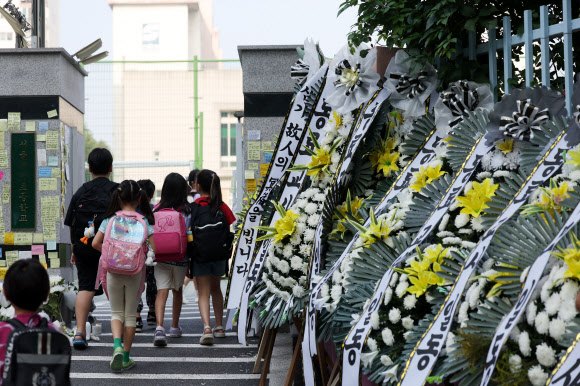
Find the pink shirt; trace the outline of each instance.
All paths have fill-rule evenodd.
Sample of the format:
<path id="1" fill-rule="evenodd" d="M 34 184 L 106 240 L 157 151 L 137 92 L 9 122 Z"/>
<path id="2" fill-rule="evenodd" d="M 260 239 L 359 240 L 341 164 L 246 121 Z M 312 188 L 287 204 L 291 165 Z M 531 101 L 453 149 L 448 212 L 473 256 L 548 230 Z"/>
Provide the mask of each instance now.
<path id="1" fill-rule="evenodd" d="M 6 322 L 0 322 L 0 374 L 2 374 L 4 364 L 5 360 L 6 348 L 7 341 L 10 334 L 14 329 L 12 325 Z M 35 313 L 29 313 L 27 314 L 16 315 L 14 318 L 21 322 L 29 327 L 36 327 L 41 321 L 42 317 Z M 49 322 L 48 324 L 49 328 L 55 329 L 53 324 Z M 2 384 L 2 380 L 0 375 L 0 385 Z"/>

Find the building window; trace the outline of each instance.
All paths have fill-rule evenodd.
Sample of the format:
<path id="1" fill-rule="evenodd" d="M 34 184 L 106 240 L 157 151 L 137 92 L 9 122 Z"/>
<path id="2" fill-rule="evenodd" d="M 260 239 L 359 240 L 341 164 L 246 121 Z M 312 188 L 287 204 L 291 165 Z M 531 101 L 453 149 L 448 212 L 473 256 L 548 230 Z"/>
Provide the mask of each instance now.
<path id="1" fill-rule="evenodd" d="M 151 46 L 155 45 L 159 45 L 160 26 L 159 23 L 144 23 L 142 30 L 142 39 L 143 45 Z"/>
<path id="2" fill-rule="evenodd" d="M 12 33 L 10 32 L 0 32 L 0 41 L 8 41 L 12 40 Z"/>
<path id="3" fill-rule="evenodd" d="M 234 115 L 234 111 L 222 111 L 220 114 L 220 140 L 221 168 L 236 168 L 236 156 L 237 152 L 236 143 L 237 119 Z"/>

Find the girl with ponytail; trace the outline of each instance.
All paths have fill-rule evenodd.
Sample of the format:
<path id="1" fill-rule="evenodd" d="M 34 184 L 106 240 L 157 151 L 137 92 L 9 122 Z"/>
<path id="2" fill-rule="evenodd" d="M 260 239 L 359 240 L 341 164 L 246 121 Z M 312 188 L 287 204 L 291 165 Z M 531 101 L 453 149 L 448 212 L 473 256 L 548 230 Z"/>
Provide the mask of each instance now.
<path id="1" fill-rule="evenodd" d="M 204 331 L 199 344 L 209 345 L 213 344 L 213 339 L 226 337 L 223 325 L 223 314 L 224 302 L 219 280 L 226 274 L 228 260 L 231 256 L 231 249 L 223 253 L 208 253 L 207 251 L 223 244 L 220 240 L 222 236 L 221 231 L 208 237 L 204 230 L 211 229 L 216 224 L 223 224 L 223 232 L 230 234 L 229 228 L 235 221 L 235 217 L 230 208 L 223 202 L 219 175 L 212 171 L 204 169 L 197 174 L 196 184 L 197 190 L 201 197 L 192 204 L 191 222 L 192 226 L 194 243 L 192 262 L 190 266 L 191 275 L 197 280 L 199 294 L 198 305 L 204 325 Z M 215 319 L 215 328 L 211 329 L 210 318 L 209 299 L 211 293 Z"/>
<path id="2" fill-rule="evenodd" d="M 111 203 L 106 214 L 92 243 L 93 248 L 102 252 L 97 280 L 97 285 L 102 282 L 110 302 L 111 308 L 111 328 L 114 340 L 114 351 L 110 366 L 113 372 L 129 370 L 136 364 L 129 356 L 136 330 L 136 315 L 137 305 L 144 287 L 144 263 L 152 264 L 152 256 L 155 252 L 152 223 L 154 219 L 146 192 L 134 180 L 124 180 L 113 193 Z M 144 257 L 148 244 L 150 249 L 146 263 Z M 143 246 L 136 249 L 129 248 L 135 244 Z M 129 247 L 113 242 L 125 242 Z M 138 206 L 143 214 L 135 212 Z M 103 241 L 109 246 L 103 249 Z M 119 263 L 112 266 L 112 261 Z"/>

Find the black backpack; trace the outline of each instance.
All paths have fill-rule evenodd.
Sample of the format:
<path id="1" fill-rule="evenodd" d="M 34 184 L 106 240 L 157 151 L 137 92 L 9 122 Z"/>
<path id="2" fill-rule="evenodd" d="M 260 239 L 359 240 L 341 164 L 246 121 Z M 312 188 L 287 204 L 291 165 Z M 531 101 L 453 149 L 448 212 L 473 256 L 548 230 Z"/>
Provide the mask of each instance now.
<path id="1" fill-rule="evenodd" d="M 70 386 L 71 352 L 70 341 L 65 335 L 49 327 L 46 319 L 42 318 L 38 326 L 30 328 L 14 318 L 7 321 L 15 328 L 9 335 L 6 345 L 6 354 L 2 377 L 2 386 L 18 386 L 22 385 L 45 386 Z"/>
<path id="2" fill-rule="evenodd" d="M 73 217 L 71 227 L 72 242 L 74 246 L 74 254 L 81 257 L 90 257 L 98 259 L 102 253 L 92 248 L 90 239 L 87 245 L 80 241 L 84 236 L 85 229 L 88 225 L 89 221 L 93 221 L 96 233 L 110 204 L 113 189 L 119 185 L 107 179 L 102 181 L 92 181 L 84 184 L 81 189 L 84 189 L 82 193 L 76 202 L 76 207 L 73 208 Z"/>
<path id="3" fill-rule="evenodd" d="M 227 260 L 231 257 L 232 251 L 232 244 L 234 237 L 227 222 L 225 214 L 220 210 L 212 215 L 209 205 L 203 206 L 196 203 L 191 203 L 191 228 L 193 237 L 192 260 L 196 262 L 202 263 Z"/>

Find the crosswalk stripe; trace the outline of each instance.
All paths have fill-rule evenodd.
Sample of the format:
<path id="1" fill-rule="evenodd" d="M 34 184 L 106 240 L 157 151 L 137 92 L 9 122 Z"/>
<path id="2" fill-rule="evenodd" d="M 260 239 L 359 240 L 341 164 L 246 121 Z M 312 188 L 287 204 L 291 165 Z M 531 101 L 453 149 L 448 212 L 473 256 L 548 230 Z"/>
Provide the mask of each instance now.
<path id="1" fill-rule="evenodd" d="M 193 314 L 199 315 L 199 311 L 183 311 L 182 310 L 181 315 L 195 315 Z M 92 313 L 92 316 L 96 317 L 100 317 L 109 316 L 112 314 L 110 313 Z M 169 315 L 168 314 L 171 316 L 172 311 L 167 311 L 166 309 L 165 315 Z M 212 315 L 213 315 L 213 313 L 209 313 Z"/>
<path id="2" fill-rule="evenodd" d="M 208 357 L 197 357 L 193 358 L 189 357 L 134 357 L 130 357 L 137 362 L 163 362 L 182 363 L 186 362 L 191 363 L 203 363 L 222 362 L 226 363 L 241 362 L 254 362 L 256 358 L 252 357 L 226 357 L 222 358 Z M 72 356 L 72 361 L 104 361 L 108 362 L 111 361 L 111 356 Z"/>
<path id="3" fill-rule="evenodd" d="M 200 320 L 202 319 L 201 316 L 188 316 L 184 317 L 180 317 L 180 320 Z M 99 315 L 94 315 L 92 316 L 96 316 L 102 321 L 107 320 L 111 320 L 111 316 L 109 313 L 109 315 L 97 316 Z M 171 315 L 166 315 L 165 319 L 168 320 L 170 320 L 171 319 Z"/>
<path id="4" fill-rule="evenodd" d="M 184 333 L 183 332 L 182 337 L 200 337 L 204 334 L 200 333 Z M 153 337 L 154 333 L 142 333 L 136 333 L 136 337 L 142 336 Z M 230 337 L 237 337 L 237 333 L 235 332 L 226 332 L 227 336 Z M 112 333 L 102 333 L 98 336 L 112 336 Z"/>
<path id="5" fill-rule="evenodd" d="M 248 346 L 244 346 L 239 344 L 217 344 L 210 346 L 206 346 L 198 344 L 186 344 L 174 343 L 170 343 L 167 347 L 172 348 L 202 348 L 233 349 L 231 348 L 241 349 L 256 348 L 258 344 L 249 344 Z M 112 347 L 112 343 L 108 343 L 92 342 L 91 340 L 90 347 Z M 131 347 L 138 347 L 149 348 L 154 347 L 152 343 L 133 343 Z"/>
<path id="6" fill-rule="evenodd" d="M 85 379 L 137 379 L 150 380 L 154 379 L 187 380 L 246 380 L 259 379 L 261 375 L 259 374 L 140 374 L 129 371 L 125 373 L 71 373 L 70 377 L 74 379 L 80 378 Z"/>

